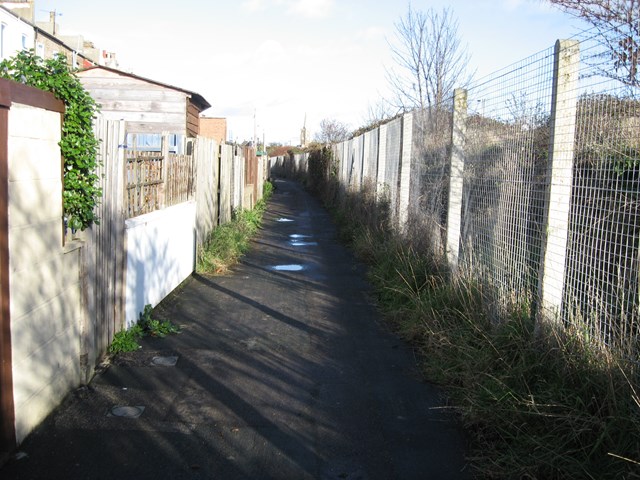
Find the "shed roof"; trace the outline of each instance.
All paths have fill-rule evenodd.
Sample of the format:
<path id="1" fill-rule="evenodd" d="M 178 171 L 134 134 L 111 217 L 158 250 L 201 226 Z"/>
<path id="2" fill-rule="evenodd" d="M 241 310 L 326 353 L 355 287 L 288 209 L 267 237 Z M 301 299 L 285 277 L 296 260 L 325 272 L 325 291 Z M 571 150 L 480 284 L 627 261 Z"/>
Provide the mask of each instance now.
<path id="1" fill-rule="evenodd" d="M 188 95 L 196 106 L 202 111 L 203 111 L 211 107 L 211 104 L 202 96 L 196 92 L 195 92 L 171 85 L 127 72 L 110 67 L 105 66 L 95 65 L 81 70 L 78 72 L 100 69 L 120 75 L 125 76 L 150 83 L 156 85 L 166 88 L 182 92 Z"/>

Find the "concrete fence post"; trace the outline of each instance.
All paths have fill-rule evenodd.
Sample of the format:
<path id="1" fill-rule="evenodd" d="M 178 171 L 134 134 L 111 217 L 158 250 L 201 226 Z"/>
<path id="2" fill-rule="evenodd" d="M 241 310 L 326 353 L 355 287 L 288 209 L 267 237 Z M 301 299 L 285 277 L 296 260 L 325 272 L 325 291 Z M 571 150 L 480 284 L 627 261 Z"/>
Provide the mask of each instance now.
<path id="1" fill-rule="evenodd" d="M 383 199 L 388 193 L 386 185 L 386 168 L 387 170 L 386 161 L 387 137 L 387 123 L 378 127 L 378 157 L 377 166 L 376 189 L 376 196 L 379 201 Z"/>
<path id="2" fill-rule="evenodd" d="M 465 160 L 464 149 L 466 130 L 467 106 L 467 91 L 463 89 L 455 89 L 453 103 L 453 116 L 451 130 L 451 142 L 450 165 L 446 242 L 446 253 L 448 262 L 452 271 L 456 270 L 458 266 L 460 239 L 462 225 L 461 218 L 462 208 L 464 164 Z"/>
<path id="3" fill-rule="evenodd" d="M 398 206 L 398 222 L 400 231 L 406 234 L 409 218 L 410 183 L 411 175 L 411 161 L 413 153 L 412 149 L 413 143 L 413 111 L 403 115 L 402 121 L 401 150 L 401 164 L 398 197 L 399 201 Z"/>
<path id="4" fill-rule="evenodd" d="M 568 232 L 570 201 L 571 195 L 578 85 L 579 57 L 579 42 L 572 40 L 558 40 L 555 46 L 550 132 L 549 161 L 546 179 L 548 183 L 545 201 L 544 214 L 546 235 L 543 239 L 538 284 L 539 305 L 537 330 L 540 330 L 540 321 L 558 321 L 561 310 L 564 287 L 564 277 Z"/>

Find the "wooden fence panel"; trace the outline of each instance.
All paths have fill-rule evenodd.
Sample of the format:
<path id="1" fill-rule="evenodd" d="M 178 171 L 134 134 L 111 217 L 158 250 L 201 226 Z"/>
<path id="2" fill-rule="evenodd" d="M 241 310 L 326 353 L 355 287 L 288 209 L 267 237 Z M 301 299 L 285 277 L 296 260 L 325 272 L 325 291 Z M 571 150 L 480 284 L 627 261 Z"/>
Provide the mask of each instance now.
<path id="1" fill-rule="evenodd" d="M 197 244 L 200 246 L 204 244 L 212 231 L 218 223 L 219 200 L 218 196 L 220 167 L 220 146 L 212 139 L 198 136 L 195 147 L 196 179 L 196 200 L 197 204 L 196 223 Z"/>
<path id="2" fill-rule="evenodd" d="M 221 145 L 220 173 L 219 196 L 219 205 L 220 209 L 219 214 L 219 223 L 222 224 L 229 222 L 231 220 L 232 206 L 232 170 L 234 157 L 233 156 L 233 146 L 229 145 Z"/>
<path id="3" fill-rule="evenodd" d="M 196 169 L 193 155 L 173 154 L 169 154 L 167 164 L 166 162 L 167 173 L 165 189 L 165 206 L 170 206 L 185 202 L 193 199 L 194 194 Z"/>
<path id="4" fill-rule="evenodd" d="M 82 362 L 85 369 L 85 374 L 89 380 L 93 366 L 106 351 L 113 338 L 114 334 L 122 328 L 124 323 L 124 292 L 126 260 L 124 198 L 124 149 L 120 148 L 125 138 L 124 122 L 116 121 L 107 121 L 98 116 L 94 128 L 96 135 L 101 140 L 99 154 L 101 162 L 99 173 L 102 191 L 102 200 L 96 208 L 100 222 L 88 230 L 84 254 L 85 302 L 85 317 L 82 328 L 81 346 Z"/>
<path id="5" fill-rule="evenodd" d="M 162 207 L 162 201 L 164 196 L 163 179 L 164 157 L 159 152 L 144 152 L 132 150 L 127 150 L 126 155 L 126 207 L 127 219 L 154 211 Z"/>

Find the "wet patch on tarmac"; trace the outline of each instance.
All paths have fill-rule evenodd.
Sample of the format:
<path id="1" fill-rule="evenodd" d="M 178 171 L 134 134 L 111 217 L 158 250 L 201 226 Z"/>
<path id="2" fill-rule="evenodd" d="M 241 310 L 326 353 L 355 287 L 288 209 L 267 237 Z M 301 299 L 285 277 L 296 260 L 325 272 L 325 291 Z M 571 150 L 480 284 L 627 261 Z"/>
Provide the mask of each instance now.
<path id="1" fill-rule="evenodd" d="M 300 271 L 304 270 L 304 266 L 297 264 L 289 264 L 287 265 L 276 265 L 271 267 L 272 270 L 279 271 L 284 271 L 291 272 Z"/>

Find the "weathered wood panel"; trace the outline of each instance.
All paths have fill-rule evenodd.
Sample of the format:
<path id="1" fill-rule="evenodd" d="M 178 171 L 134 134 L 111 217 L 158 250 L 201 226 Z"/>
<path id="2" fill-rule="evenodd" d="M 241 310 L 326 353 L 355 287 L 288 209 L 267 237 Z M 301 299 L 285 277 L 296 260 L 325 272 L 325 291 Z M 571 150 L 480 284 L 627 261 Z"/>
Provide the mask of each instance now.
<path id="1" fill-rule="evenodd" d="M 184 114 L 176 113 L 155 112 L 115 111 L 108 111 L 102 110 L 103 117 L 108 120 L 124 120 L 128 122 L 142 122 L 156 124 L 164 123 L 177 126 L 175 128 L 180 128 L 180 131 L 173 129 L 168 131 L 172 133 L 184 134 L 185 130 L 184 119 Z M 162 131 L 157 132 L 162 134 Z"/>
<path id="2" fill-rule="evenodd" d="M 126 266 L 125 221 L 123 204 L 124 194 L 124 150 L 118 147 L 125 141 L 125 123 L 108 121 L 99 116 L 95 123 L 96 136 L 102 140 L 100 144 L 100 157 L 102 161 L 99 172 L 103 194 L 101 203 L 96 208 L 101 222 L 91 228 L 87 237 L 85 260 L 86 289 L 85 296 L 88 324 L 83 327 L 82 353 L 87 357 L 86 364 L 89 371 L 96 362 L 106 351 L 114 336 L 124 325 L 125 270 Z"/>
<path id="3" fill-rule="evenodd" d="M 190 137 L 196 137 L 199 133 L 199 111 L 188 98 L 187 100 L 186 108 L 187 110 L 186 121 L 186 125 L 187 135 Z"/>
<path id="4" fill-rule="evenodd" d="M 221 151 L 219 177 L 219 223 L 222 224 L 229 222 L 232 216 L 232 194 L 233 188 L 232 184 L 233 180 L 233 159 L 234 161 L 233 151 L 234 147 L 231 145 L 221 145 Z"/>
<path id="5" fill-rule="evenodd" d="M 161 133 L 166 131 L 177 134 L 186 135 L 188 130 L 197 130 L 197 126 L 189 127 L 187 107 L 188 101 L 188 94 L 182 91 L 157 84 L 152 81 L 139 78 L 101 68 L 96 68 L 78 72 L 78 76 L 83 85 L 101 107 L 101 112 L 106 120 L 126 120 L 128 133 Z"/>
<path id="6" fill-rule="evenodd" d="M 220 146 L 212 139 L 201 137 L 197 137 L 195 148 L 196 174 L 196 200 L 197 204 L 196 221 L 196 237 L 198 246 L 202 246 L 206 241 L 210 234 L 218 223 L 219 198 Z"/>

